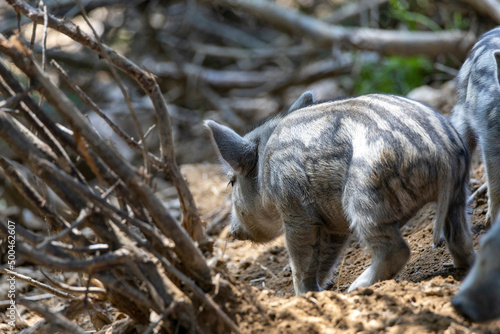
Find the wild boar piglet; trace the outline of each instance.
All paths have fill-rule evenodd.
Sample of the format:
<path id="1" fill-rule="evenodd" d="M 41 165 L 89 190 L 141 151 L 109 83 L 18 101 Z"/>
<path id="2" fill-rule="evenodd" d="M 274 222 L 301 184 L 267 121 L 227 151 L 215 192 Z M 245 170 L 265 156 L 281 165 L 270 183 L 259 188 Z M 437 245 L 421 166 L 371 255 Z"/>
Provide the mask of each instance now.
<path id="1" fill-rule="evenodd" d="M 295 293 L 300 294 L 310 291 L 319 291 L 331 278 L 334 265 L 348 239 L 353 232 L 372 254 L 372 263 L 350 286 L 349 291 L 394 277 L 404 267 L 410 256 L 410 250 L 399 229 L 428 202 L 437 201 L 434 242 L 439 244 L 442 232 L 456 267 L 468 267 L 474 261 L 474 252 L 466 214 L 466 187 L 468 180 L 468 154 L 462 140 L 444 117 L 424 105 L 402 97 L 378 94 L 315 103 L 312 92 L 305 92 L 288 111 L 273 118 L 242 137 L 231 129 L 212 121 L 205 122 L 232 184 L 232 211 L 229 231 L 235 238 L 257 242 L 269 242 L 284 232 L 292 270 Z"/>

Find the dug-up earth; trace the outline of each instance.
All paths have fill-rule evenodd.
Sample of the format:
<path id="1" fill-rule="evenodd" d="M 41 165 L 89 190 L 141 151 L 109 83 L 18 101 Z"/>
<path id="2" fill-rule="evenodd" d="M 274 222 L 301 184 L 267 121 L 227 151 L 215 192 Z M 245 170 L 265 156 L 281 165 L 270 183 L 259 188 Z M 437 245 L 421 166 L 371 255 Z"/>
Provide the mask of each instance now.
<path id="1" fill-rule="evenodd" d="M 248 242 L 231 240 L 228 236 L 226 227 L 215 236 L 214 259 L 219 269 L 232 277 L 238 299 L 225 304 L 226 311 L 231 314 L 244 333 L 416 333 L 500 333 L 500 320 L 483 324 L 470 323 L 453 310 L 450 301 L 457 291 L 466 273 L 450 267 L 451 257 L 445 247 L 432 248 L 432 224 L 435 210 L 430 206 L 416 215 L 403 229 L 403 234 L 412 251 L 411 260 L 396 279 L 380 282 L 368 288 L 359 289 L 351 293 L 346 292 L 349 285 L 371 261 L 370 255 L 353 239 L 340 259 L 331 286 L 322 292 L 311 292 L 299 297 L 294 296 L 291 273 L 283 237 L 265 245 L 258 245 Z M 215 221 L 219 224 L 227 223 L 227 195 L 230 190 L 222 172 L 216 164 L 184 165 L 182 170 L 190 185 L 200 210 L 208 225 Z M 480 194 L 471 204 L 472 212 L 471 219 L 476 250 L 478 241 L 487 229 L 486 225 L 487 201 L 486 194 Z M 476 162 L 471 181 L 471 193 L 485 182 L 483 166 Z"/>

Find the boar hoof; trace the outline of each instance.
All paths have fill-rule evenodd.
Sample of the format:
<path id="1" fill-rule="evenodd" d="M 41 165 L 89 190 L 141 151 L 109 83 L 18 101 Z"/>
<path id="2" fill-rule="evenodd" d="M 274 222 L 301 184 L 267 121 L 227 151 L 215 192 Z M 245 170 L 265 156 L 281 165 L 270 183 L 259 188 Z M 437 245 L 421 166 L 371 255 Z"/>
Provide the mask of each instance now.
<path id="1" fill-rule="evenodd" d="M 452 300 L 451 303 L 454 308 L 456 312 L 466 319 L 475 322 L 480 321 L 480 315 L 478 311 L 477 313 L 477 308 L 472 307 L 472 308 L 467 306 L 467 302 L 462 298 L 458 296 Z"/>

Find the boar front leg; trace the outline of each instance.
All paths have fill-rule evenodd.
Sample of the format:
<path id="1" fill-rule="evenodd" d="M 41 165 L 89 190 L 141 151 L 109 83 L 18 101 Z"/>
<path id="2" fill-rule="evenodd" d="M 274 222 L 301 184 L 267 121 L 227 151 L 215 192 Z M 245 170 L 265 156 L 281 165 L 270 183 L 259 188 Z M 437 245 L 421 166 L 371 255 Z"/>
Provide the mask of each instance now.
<path id="1" fill-rule="evenodd" d="M 349 235 L 344 234 L 330 233 L 325 229 L 321 229 L 321 233 L 320 258 L 319 267 L 317 275 L 318 279 L 318 282 L 321 287 L 324 287 L 332 277 L 334 266 L 337 261 L 339 255 L 342 251 L 346 242 L 349 238 Z"/>
<path id="2" fill-rule="evenodd" d="M 359 287 L 364 287 L 369 286 L 379 281 L 391 279 L 403 268 L 410 257 L 410 250 L 402 236 L 399 228 L 400 222 L 376 224 L 363 224 L 358 222 L 355 226 L 361 242 L 365 244 L 371 252 L 372 256 L 372 262 L 368 268 L 352 283 L 348 290 L 349 293 Z"/>
<path id="3" fill-rule="evenodd" d="M 349 235 L 340 234 L 328 232 L 321 227 L 322 222 L 307 222 L 301 221 L 299 224 L 285 223 L 285 235 L 293 276 L 295 294 L 299 295 L 309 291 L 320 291 L 324 284 L 331 278 L 334 265 L 347 240 Z"/>
<path id="4" fill-rule="evenodd" d="M 444 235 L 448 248 L 453 258 L 453 263 L 456 268 L 467 269 L 473 264 L 476 253 L 473 246 L 472 232 L 471 232 L 468 221 L 466 211 L 466 198 L 467 194 L 465 186 L 460 185 L 456 187 L 452 196 L 449 206 L 446 222 L 444 225 Z"/>
<path id="5" fill-rule="evenodd" d="M 499 133 L 492 137 L 491 134 L 480 143 L 487 176 L 488 188 L 488 216 L 493 223 L 500 212 L 500 144 L 497 139 L 500 138 L 500 131 L 495 131 Z"/>
<path id="6" fill-rule="evenodd" d="M 295 294 L 300 295 L 309 291 L 320 291 L 320 287 L 317 278 L 317 274 L 319 266 L 320 244 L 320 229 L 318 225 L 310 222 L 306 222 L 302 221 L 298 222 L 285 221 L 284 226 L 286 244 L 290 259 L 290 263 L 292 271 Z"/>

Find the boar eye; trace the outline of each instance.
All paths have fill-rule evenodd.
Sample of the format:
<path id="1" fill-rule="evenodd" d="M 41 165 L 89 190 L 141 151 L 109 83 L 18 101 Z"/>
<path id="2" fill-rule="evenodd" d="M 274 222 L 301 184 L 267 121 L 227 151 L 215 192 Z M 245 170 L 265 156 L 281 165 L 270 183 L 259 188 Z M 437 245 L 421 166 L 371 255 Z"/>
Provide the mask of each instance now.
<path id="1" fill-rule="evenodd" d="M 231 177 L 231 178 L 227 186 L 228 188 L 230 184 L 232 187 L 233 187 L 236 181 L 236 177 L 235 176 Z"/>

